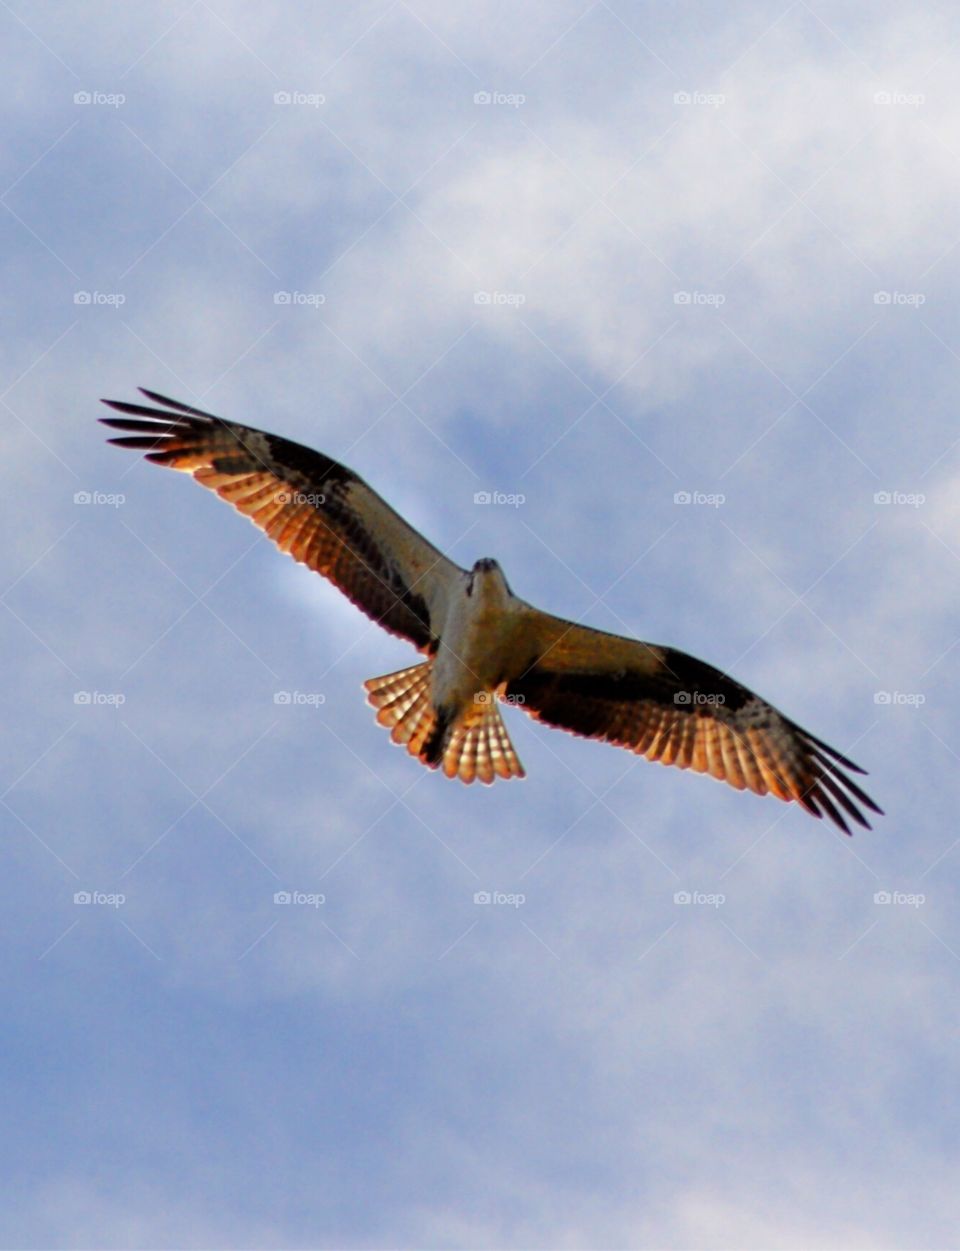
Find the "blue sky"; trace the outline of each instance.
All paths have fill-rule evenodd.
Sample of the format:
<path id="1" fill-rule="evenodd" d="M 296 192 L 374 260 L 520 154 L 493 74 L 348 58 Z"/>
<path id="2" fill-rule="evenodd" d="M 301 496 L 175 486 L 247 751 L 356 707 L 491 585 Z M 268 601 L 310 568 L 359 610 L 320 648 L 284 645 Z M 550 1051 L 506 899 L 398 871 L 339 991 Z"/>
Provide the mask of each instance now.
<path id="1" fill-rule="evenodd" d="M 4 725 L 0 771 L 5 937 L 1 1244 L 13 1247 L 917 1248 L 950 1245 L 957 1229 L 957 779 L 958 359 L 960 117 L 956 25 L 949 6 L 781 4 L 294 4 L 59 5 L 3 5 L 2 297 Z M 555 613 L 690 651 L 724 668 L 869 770 L 869 789 L 888 814 L 851 840 L 789 808 L 507 716 L 528 780 L 467 789 L 418 768 L 375 723 L 360 684 L 415 658 L 205 491 L 105 445 L 97 397 L 132 398 L 138 383 L 309 444 L 349 464 L 458 562 L 496 555 L 516 593 Z"/>

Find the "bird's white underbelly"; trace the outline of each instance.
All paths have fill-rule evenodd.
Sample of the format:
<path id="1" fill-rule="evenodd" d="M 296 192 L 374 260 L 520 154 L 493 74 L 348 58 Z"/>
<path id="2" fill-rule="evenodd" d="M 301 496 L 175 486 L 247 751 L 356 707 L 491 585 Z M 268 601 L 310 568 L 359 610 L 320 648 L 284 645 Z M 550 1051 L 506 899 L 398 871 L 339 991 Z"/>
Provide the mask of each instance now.
<path id="1" fill-rule="evenodd" d="M 471 702 L 477 692 L 493 689 L 504 677 L 504 659 L 508 652 L 514 615 L 509 604 L 486 602 L 478 594 L 468 598 L 465 594 L 458 597 L 444 629 L 434 667 L 432 694 L 434 706 L 459 710 Z"/>

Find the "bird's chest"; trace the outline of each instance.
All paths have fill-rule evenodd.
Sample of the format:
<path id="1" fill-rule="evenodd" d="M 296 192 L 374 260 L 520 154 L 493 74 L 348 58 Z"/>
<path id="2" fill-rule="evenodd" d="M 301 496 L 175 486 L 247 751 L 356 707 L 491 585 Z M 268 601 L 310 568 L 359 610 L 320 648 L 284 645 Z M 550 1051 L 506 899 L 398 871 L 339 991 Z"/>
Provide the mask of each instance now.
<path id="1" fill-rule="evenodd" d="M 472 597 L 462 594 L 453 605 L 443 632 L 435 666 L 434 688 L 439 702 L 458 703 L 473 696 L 476 691 L 492 689 L 502 678 L 505 655 L 510 645 L 512 615 L 505 605 L 475 593 Z"/>

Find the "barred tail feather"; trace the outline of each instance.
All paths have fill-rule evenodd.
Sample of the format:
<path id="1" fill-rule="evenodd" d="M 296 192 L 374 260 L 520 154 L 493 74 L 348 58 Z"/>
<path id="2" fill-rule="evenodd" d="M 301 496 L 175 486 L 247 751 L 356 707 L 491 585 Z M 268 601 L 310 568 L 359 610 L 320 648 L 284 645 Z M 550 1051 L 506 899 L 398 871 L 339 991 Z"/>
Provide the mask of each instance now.
<path id="1" fill-rule="evenodd" d="M 404 747 L 430 769 L 442 764 L 445 775 L 469 783 L 477 779 L 489 785 L 497 778 L 524 777 L 525 773 L 513 747 L 493 695 L 488 694 L 468 709 L 449 726 L 430 701 L 431 660 L 406 669 L 368 680 L 364 684 L 369 702 L 377 711 L 377 722 L 390 730 L 392 741 Z"/>
<path id="2" fill-rule="evenodd" d="M 394 743 L 406 746 L 411 755 L 421 758 L 425 743 L 430 739 L 438 716 L 430 701 L 431 660 L 393 673 L 368 680 L 364 683 L 368 701 L 377 711 L 377 723 L 391 730 L 391 738 Z M 440 760 L 432 762 L 423 761 L 434 769 Z"/>
<path id="3" fill-rule="evenodd" d="M 485 784 L 492 784 L 496 778 L 524 777 L 525 773 L 503 723 L 498 705 L 492 693 L 485 693 L 485 699 L 468 710 L 453 726 L 443 757 L 443 770 L 447 777 L 456 777 L 468 784 L 478 779 Z"/>

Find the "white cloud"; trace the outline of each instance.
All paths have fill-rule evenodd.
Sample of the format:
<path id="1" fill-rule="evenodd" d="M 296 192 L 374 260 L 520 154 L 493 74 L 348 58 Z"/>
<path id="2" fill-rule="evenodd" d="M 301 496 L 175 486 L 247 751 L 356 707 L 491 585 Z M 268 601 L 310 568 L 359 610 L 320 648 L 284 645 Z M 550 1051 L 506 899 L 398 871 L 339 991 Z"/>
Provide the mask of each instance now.
<path id="1" fill-rule="evenodd" d="M 939 1246 L 953 1235 L 950 1009 L 958 937 L 951 910 L 956 723 L 949 697 L 955 638 L 954 267 L 957 130 L 949 13 L 710 10 L 409 7 L 302 14 L 280 4 L 169 14 L 27 15 L 55 56 L 18 30 L 19 81 L 32 98 L 30 143 L 5 157 L 11 204 L 8 296 L 20 323 L 0 347 L 14 418 L 3 464 L 7 600 L 8 726 L 2 758 L 13 862 L 4 897 L 20 963 L 7 1003 L 30 1052 L 8 1094 L 29 1174 L 7 1233 L 19 1245 Z M 500 555 L 515 590 L 553 610 L 684 647 L 735 671 L 808 727 L 870 767 L 869 787 L 890 814 L 849 844 L 802 814 L 508 718 L 529 780 L 470 792 L 420 771 L 374 722 L 359 683 L 410 658 L 321 585 L 195 487 L 105 449 L 93 422 L 98 394 L 128 396 L 138 382 L 291 436 L 344 459 L 459 559 Z M 123 309 L 74 307 L 75 282 L 43 244 L 82 266 L 83 281 L 106 291 L 133 258 Z M 62 56 L 92 85 L 126 83 L 126 111 L 75 113 Z M 77 882 L 105 890 L 124 878 L 127 910 L 77 918 Z M 129 695 L 121 718 L 73 707 L 76 683 Z M 124 491 L 122 510 L 77 512 L 74 490 Z M 525 492 L 522 509 L 477 509 L 479 489 Z M 726 494 L 710 514 L 673 504 L 682 489 Z M 324 692 L 318 708 L 275 706 L 277 688 Z M 275 106 L 273 91 L 323 91 L 324 107 Z M 925 893 L 922 908 L 874 904 L 877 890 Z M 877 690 L 924 691 L 924 706 L 874 704 Z M 95 1130 L 93 1090 L 129 1112 Z M 76 1159 L 100 1160 L 119 1201 L 76 1169 Z M 323 293 L 323 305 L 277 306 L 277 289 Z M 674 904 L 679 889 L 726 896 L 715 909 Z M 518 908 L 475 905 L 475 891 L 525 894 Z M 324 893 L 322 906 L 274 904 L 276 890 Z M 924 506 L 874 503 L 875 491 L 925 492 Z M 476 90 L 526 94 L 524 104 L 473 104 Z M 924 294 L 925 302 L 875 302 L 877 292 Z M 159 1125 L 157 1153 L 143 1150 L 144 1126 Z M 185 205 L 222 174 L 205 208 Z"/>

